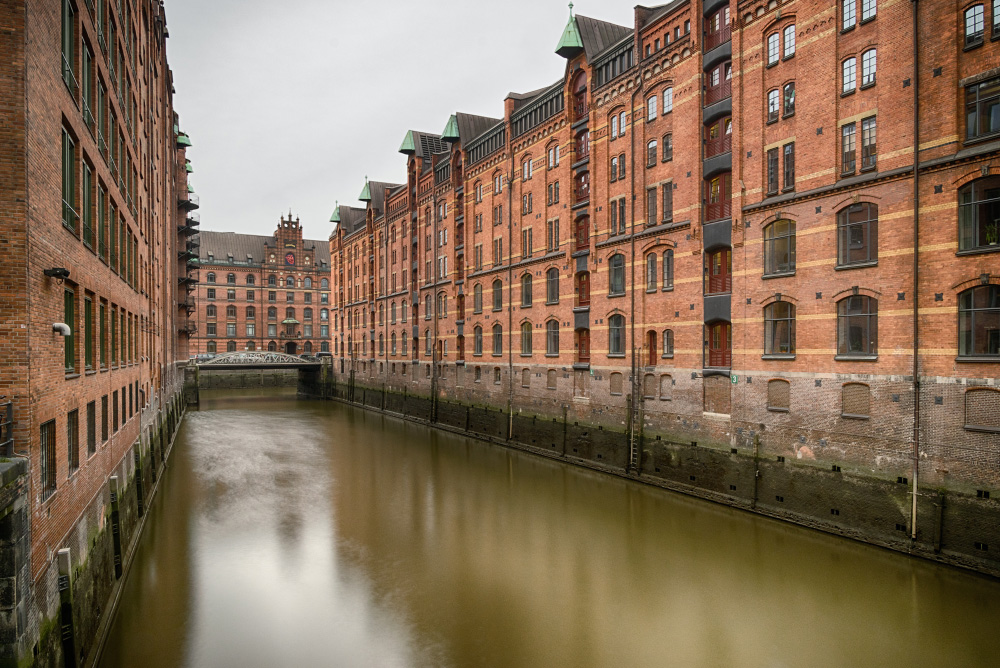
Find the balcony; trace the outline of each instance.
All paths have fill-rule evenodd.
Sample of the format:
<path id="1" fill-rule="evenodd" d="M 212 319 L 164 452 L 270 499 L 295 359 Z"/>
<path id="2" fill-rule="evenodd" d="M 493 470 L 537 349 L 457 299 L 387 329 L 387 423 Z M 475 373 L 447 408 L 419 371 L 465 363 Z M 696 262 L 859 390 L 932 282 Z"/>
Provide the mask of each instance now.
<path id="1" fill-rule="evenodd" d="M 704 38 L 703 43 L 703 51 L 706 52 L 710 51 L 718 46 L 730 41 L 731 37 L 731 25 L 727 24 L 720 29 L 713 33 L 707 33 Z"/>
<path id="2" fill-rule="evenodd" d="M 732 142 L 732 134 L 725 134 L 713 139 L 707 139 L 705 142 L 705 159 L 731 152 Z"/>
<path id="3" fill-rule="evenodd" d="M 188 322 L 181 325 L 178 330 L 180 334 L 186 335 L 190 337 L 198 330 L 195 324 L 190 322 Z"/>
<path id="4" fill-rule="evenodd" d="M 709 203 L 705 205 L 705 210 L 706 214 L 705 221 L 711 221 L 731 218 L 731 202 L 728 200 L 720 203 Z"/>
<path id="5" fill-rule="evenodd" d="M 589 118 L 589 104 L 585 91 L 583 95 L 577 95 L 574 97 L 573 108 L 573 120 L 576 122 Z"/>
<path id="6" fill-rule="evenodd" d="M 731 97 L 731 92 L 732 84 L 731 80 L 726 80 L 719 85 L 714 87 L 707 88 L 705 94 L 704 106 L 708 106 L 730 97 Z"/>

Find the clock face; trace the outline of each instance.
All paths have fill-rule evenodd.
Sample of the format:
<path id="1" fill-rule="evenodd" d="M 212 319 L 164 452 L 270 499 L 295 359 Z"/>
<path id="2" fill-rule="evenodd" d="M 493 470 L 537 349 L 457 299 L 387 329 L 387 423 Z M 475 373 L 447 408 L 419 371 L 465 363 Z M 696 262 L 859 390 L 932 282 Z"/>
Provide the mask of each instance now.
<path id="1" fill-rule="evenodd" d="M 290 252 L 285 254 L 285 263 L 288 265 L 294 265 L 295 263 L 295 257 L 293 253 Z"/>

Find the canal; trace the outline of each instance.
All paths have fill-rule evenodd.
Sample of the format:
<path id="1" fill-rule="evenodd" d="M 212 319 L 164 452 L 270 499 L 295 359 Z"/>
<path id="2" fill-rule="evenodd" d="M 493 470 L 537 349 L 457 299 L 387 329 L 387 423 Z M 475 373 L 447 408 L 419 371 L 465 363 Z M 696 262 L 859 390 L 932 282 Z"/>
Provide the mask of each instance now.
<path id="1" fill-rule="evenodd" d="M 624 480 L 335 403 L 300 401 L 286 394 L 203 393 L 201 409 L 186 416 L 133 562 L 101 660 L 102 667 L 355 666 L 760 666 L 990 666 L 1000 659 L 1000 582 Z"/>

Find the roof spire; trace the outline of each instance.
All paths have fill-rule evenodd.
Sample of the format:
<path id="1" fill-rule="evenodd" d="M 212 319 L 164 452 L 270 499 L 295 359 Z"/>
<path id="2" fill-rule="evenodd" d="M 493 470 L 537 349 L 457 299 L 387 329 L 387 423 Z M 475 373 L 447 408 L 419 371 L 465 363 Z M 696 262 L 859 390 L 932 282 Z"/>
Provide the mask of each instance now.
<path id="1" fill-rule="evenodd" d="M 339 210 L 339 199 L 335 203 L 335 208 L 330 220 L 331 223 L 340 223 L 341 221 Z"/>
<path id="2" fill-rule="evenodd" d="M 573 3 L 570 1 L 569 6 L 570 14 L 568 22 L 560 39 L 556 49 L 557 54 L 566 58 L 572 58 L 583 50 L 583 44 L 578 26 L 575 18 L 573 14 Z"/>
<path id="3" fill-rule="evenodd" d="M 361 201 L 366 202 L 370 202 L 372 198 L 371 199 L 369 183 L 367 175 L 366 174 L 365 181 L 365 185 L 361 193 L 358 198 Z"/>

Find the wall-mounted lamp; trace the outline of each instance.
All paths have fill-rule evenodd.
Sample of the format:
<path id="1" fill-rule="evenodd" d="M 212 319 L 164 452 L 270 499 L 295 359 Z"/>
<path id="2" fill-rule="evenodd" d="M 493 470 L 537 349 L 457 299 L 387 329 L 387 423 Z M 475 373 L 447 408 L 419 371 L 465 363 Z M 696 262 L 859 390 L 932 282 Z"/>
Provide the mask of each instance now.
<path id="1" fill-rule="evenodd" d="M 71 336 L 71 329 L 68 324 L 62 323 L 53 323 L 52 327 L 54 332 L 59 334 L 64 337 Z"/>
<path id="2" fill-rule="evenodd" d="M 61 267 L 54 267 L 56 268 L 46 269 L 43 272 L 45 276 L 58 279 L 60 282 L 70 277 L 70 272 L 68 269 Z"/>

